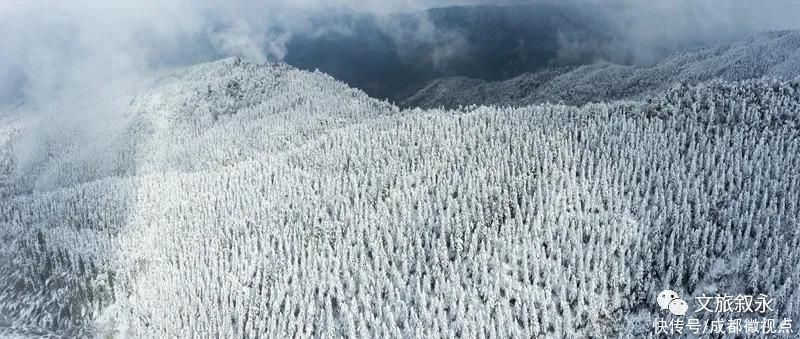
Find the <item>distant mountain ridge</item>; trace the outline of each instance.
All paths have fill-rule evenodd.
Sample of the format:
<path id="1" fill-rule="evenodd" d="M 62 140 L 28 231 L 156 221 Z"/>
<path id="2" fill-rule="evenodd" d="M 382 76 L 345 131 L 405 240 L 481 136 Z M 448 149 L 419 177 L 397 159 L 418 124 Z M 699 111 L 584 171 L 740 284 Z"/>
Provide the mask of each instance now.
<path id="1" fill-rule="evenodd" d="M 569 58 L 561 58 L 561 39 L 601 42 L 610 40 L 612 27 L 592 13 L 591 6 L 572 1 L 511 5 L 483 5 L 436 8 L 418 12 L 377 15 L 345 11 L 329 16 L 311 17 L 311 33 L 296 35 L 287 45 L 286 63 L 308 71 L 318 69 L 354 87 L 362 89 L 373 97 L 398 101 L 415 92 L 422 84 L 439 77 L 459 75 L 489 80 L 505 79 L 531 71 L 538 71 L 560 62 L 572 65 L 588 63 L 598 53 L 591 49 L 571 51 Z"/>
<path id="2" fill-rule="evenodd" d="M 679 83 L 695 84 L 717 79 L 727 81 L 737 81 L 764 77 L 790 80 L 800 75 L 800 31 L 781 31 L 755 34 L 735 42 L 676 53 L 649 67 L 626 66 L 603 62 L 578 67 L 553 69 L 535 73 L 529 73 L 508 80 L 491 82 L 460 77 L 437 79 L 400 103 L 401 107 L 419 107 L 428 108 L 442 106 L 452 108 L 462 105 L 481 105 L 522 106 L 544 102 L 561 102 L 573 105 L 580 105 L 588 102 L 609 101 L 623 99 L 638 99 L 664 91 Z"/>

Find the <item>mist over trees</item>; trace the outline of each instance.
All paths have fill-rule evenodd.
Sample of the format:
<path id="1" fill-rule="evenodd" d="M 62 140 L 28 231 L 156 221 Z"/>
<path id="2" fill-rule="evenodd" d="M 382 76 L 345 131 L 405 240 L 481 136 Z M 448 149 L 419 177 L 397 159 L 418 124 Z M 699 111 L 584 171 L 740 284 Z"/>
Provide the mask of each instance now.
<path id="1" fill-rule="evenodd" d="M 648 100 L 574 106 L 546 104 L 516 108 L 470 107 L 454 110 L 400 110 L 320 73 L 308 73 L 283 65 L 257 65 L 228 60 L 160 74 L 149 88 L 129 99 L 129 121 L 117 141 L 93 141 L 67 129 L 37 134 L 26 119 L 11 120 L 0 133 L 0 335 L 179 337 L 351 337 L 579 337 L 650 333 L 651 325 L 633 323 L 631 315 L 654 312 L 653 297 L 666 287 L 685 294 L 764 293 L 774 297 L 776 317 L 800 319 L 800 251 L 799 210 L 800 84 L 791 81 L 757 80 L 675 87 Z M 15 156 L 25 140 L 43 155 L 21 162 Z"/>

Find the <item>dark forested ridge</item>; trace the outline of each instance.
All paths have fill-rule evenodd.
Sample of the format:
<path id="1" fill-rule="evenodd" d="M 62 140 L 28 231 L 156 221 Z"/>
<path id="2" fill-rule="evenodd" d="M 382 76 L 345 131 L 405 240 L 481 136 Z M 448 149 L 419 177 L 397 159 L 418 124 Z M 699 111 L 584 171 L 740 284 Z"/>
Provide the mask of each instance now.
<path id="1" fill-rule="evenodd" d="M 588 41 L 598 44 L 611 39 L 611 25 L 593 15 L 590 7 L 570 2 L 502 6 L 490 5 L 449 7 L 432 9 L 422 12 L 404 13 L 379 16 L 347 11 L 313 20 L 311 33 L 296 35 L 287 45 L 286 62 L 301 69 L 311 70 L 318 69 L 366 92 L 371 96 L 399 101 L 411 95 L 429 81 L 446 76 L 462 76 L 492 81 L 505 79 L 559 65 L 576 65 L 588 63 L 600 57 L 601 51 L 589 48 L 572 50 L 568 56 L 564 55 L 562 45 L 564 39 L 581 43 Z"/>

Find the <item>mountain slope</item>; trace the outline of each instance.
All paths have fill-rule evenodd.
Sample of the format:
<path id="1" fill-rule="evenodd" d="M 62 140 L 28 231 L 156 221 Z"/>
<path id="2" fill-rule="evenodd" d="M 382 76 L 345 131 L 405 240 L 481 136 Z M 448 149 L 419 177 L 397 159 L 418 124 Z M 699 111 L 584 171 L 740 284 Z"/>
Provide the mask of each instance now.
<path id="1" fill-rule="evenodd" d="M 675 88 L 647 103 L 625 102 L 582 106 L 538 105 L 521 108 L 400 111 L 324 76 L 280 66 L 260 66 L 224 61 L 163 74 L 150 88 L 130 102 L 132 116 L 119 150 L 129 160 L 119 176 L 114 172 L 79 175 L 78 169 L 91 170 L 93 160 L 68 151 L 61 160 L 43 163 L 34 178 L 68 162 L 76 173 L 43 189 L 25 187 L 0 203 L 0 333 L 65 336 L 218 337 L 364 336 L 369 337 L 526 337 L 647 336 L 657 313 L 653 297 L 666 286 L 687 296 L 720 293 L 766 293 L 776 298 L 774 318 L 798 318 L 800 292 L 800 234 L 797 230 L 800 162 L 800 83 L 760 81 Z M 58 135 L 68 145 L 73 134 Z"/>
<path id="2" fill-rule="evenodd" d="M 24 163 L 16 164 L 19 175 L 12 182 L 14 192 L 42 191 L 96 180 L 111 176 L 127 176 L 168 171 L 190 172 L 230 165 L 266 153 L 277 153 L 306 143 L 328 130 L 345 126 L 373 115 L 394 114 L 397 108 L 370 98 L 360 91 L 352 89 L 324 74 L 300 71 L 284 64 L 258 65 L 227 59 L 190 68 L 164 72 L 147 81 L 140 91 L 121 100 L 111 100 L 125 103 L 113 107 L 123 111 L 112 116 L 115 120 L 99 122 L 49 116 L 44 119 L 20 119 L 8 133 L 18 135 L 17 145 L 23 150 L 47 157 L 27 156 Z M 97 120 L 111 120 L 110 115 L 99 114 Z"/>
<path id="3" fill-rule="evenodd" d="M 521 106 L 544 102 L 561 102 L 578 105 L 583 103 L 624 99 L 639 99 L 662 92 L 679 83 L 697 84 L 715 79 L 735 81 L 765 77 L 789 80 L 800 76 L 800 31 L 784 31 L 757 34 L 733 43 L 676 53 L 650 67 L 626 66 L 604 62 L 573 68 L 564 68 L 522 75 L 505 81 L 489 82 L 478 80 L 465 80 L 461 78 L 444 78 L 435 81 L 400 103 L 405 107 L 453 107 L 475 105 Z"/>

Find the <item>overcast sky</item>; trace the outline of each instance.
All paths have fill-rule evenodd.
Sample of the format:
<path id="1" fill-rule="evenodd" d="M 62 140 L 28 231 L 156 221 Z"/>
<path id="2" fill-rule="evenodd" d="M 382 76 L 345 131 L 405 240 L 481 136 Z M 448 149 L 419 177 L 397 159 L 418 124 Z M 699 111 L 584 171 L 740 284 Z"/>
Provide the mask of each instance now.
<path id="1" fill-rule="evenodd" d="M 105 91 L 121 89 L 143 74 L 157 68 L 198 62 L 225 56 L 240 56 L 256 62 L 281 59 L 285 54 L 285 44 L 295 34 L 309 29 L 308 16 L 323 15 L 332 8 L 350 8 L 360 11 L 384 14 L 399 11 L 411 12 L 433 7 L 459 4 L 498 3 L 494 1 L 466 0 L 407 0 L 391 1 L 369 0 L 91 0 L 2 0 L 0 7 L 0 102 L 21 98 L 33 104 L 101 94 Z M 612 47 L 631 50 L 643 60 L 652 58 L 658 48 L 677 44 L 687 39 L 709 40 L 753 31 L 796 27 L 800 13 L 800 1 L 790 0 L 751 1 L 747 0 L 617 0 L 613 1 L 585 0 L 584 3 L 600 6 L 597 14 L 619 23 L 621 34 Z"/>

